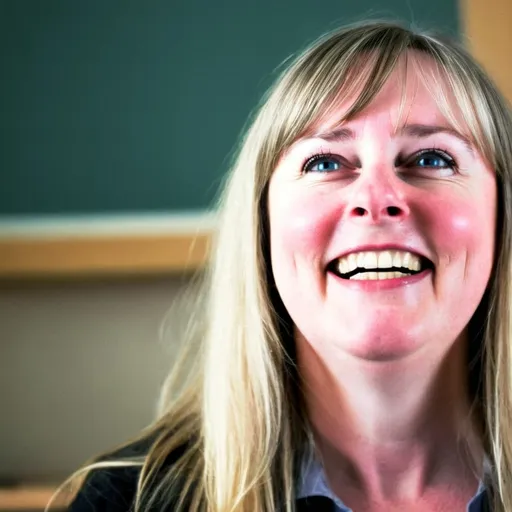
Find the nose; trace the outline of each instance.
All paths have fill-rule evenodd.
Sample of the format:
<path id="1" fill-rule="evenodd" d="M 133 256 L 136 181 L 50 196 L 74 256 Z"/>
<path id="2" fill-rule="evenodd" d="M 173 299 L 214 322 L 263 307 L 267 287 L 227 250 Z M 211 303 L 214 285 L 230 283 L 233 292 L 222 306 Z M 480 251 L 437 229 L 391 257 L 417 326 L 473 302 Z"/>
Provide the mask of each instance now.
<path id="1" fill-rule="evenodd" d="M 390 221 L 398 221 L 402 220 L 408 216 L 410 212 L 404 191 L 404 184 L 393 170 L 386 170 L 380 169 L 365 173 L 364 170 L 354 184 L 354 188 L 345 210 L 349 217 L 353 219 L 375 224 Z"/>

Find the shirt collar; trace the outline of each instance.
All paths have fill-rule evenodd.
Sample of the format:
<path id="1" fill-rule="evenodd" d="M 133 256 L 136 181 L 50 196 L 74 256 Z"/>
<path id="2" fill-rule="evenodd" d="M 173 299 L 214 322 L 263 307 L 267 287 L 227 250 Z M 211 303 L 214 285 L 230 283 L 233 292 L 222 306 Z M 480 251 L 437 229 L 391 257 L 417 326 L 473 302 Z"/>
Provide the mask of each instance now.
<path id="1" fill-rule="evenodd" d="M 337 512 L 352 512 L 334 493 L 329 486 L 321 463 L 313 456 L 309 456 L 304 458 L 302 463 L 297 494 L 297 499 L 306 498 L 314 496 L 322 496 L 331 499 L 337 507 Z M 479 512 L 483 510 L 483 503 L 485 499 L 487 491 L 487 487 L 483 481 L 480 481 L 479 486 L 476 493 L 467 505 L 466 512 Z M 490 465 L 487 459 L 484 463 L 484 475 L 489 474 Z"/>

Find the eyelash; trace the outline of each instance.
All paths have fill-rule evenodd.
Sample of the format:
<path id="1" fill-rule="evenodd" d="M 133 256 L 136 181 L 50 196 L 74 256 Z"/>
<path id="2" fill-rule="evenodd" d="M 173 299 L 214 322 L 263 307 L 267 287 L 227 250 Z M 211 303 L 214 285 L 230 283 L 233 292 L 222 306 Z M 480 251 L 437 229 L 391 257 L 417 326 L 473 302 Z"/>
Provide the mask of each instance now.
<path id="1" fill-rule="evenodd" d="M 458 167 L 455 160 L 448 151 L 439 147 L 432 147 L 430 148 L 424 149 L 417 152 L 405 159 L 401 153 L 396 159 L 395 164 L 397 167 L 407 165 L 407 163 L 424 155 L 430 154 L 434 154 L 442 158 L 446 163 L 448 167 L 456 171 Z M 312 164 L 325 159 L 333 159 L 338 161 L 343 166 L 343 158 L 330 152 L 321 151 L 309 157 L 305 161 L 302 167 L 302 175 L 311 172 L 320 172 L 318 171 L 309 171 L 308 169 Z"/>
<path id="2" fill-rule="evenodd" d="M 306 159 L 302 166 L 302 174 L 305 174 L 309 172 L 308 167 L 317 162 L 321 160 L 330 158 L 335 159 L 340 159 L 340 157 L 332 153 L 320 151 L 320 152 L 315 154 L 311 156 Z"/>

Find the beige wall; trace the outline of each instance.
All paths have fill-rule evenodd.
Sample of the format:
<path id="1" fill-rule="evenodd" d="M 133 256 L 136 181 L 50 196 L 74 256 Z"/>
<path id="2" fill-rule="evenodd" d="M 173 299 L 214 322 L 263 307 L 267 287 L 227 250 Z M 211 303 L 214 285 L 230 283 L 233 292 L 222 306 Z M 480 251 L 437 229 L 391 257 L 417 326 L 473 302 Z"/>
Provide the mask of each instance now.
<path id="1" fill-rule="evenodd" d="M 187 315 L 172 310 L 166 323 L 168 333 L 163 340 L 159 339 L 159 331 L 170 305 L 181 293 L 187 283 L 187 279 L 167 278 L 159 280 L 103 283 L 95 282 L 1 286 L 0 298 L 0 477 L 15 476 L 27 479 L 54 479 L 69 472 L 95 453 L 123 441 L 149 422 L 154 412 L 159 387 L 169 367 L 178 344 L 179 334 Z"/>

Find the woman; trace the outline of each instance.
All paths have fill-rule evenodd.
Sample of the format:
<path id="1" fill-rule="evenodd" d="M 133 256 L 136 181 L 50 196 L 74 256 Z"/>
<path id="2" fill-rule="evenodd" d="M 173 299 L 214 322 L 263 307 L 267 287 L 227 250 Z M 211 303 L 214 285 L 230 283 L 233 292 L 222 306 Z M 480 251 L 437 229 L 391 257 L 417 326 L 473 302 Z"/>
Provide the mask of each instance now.
<path id="1" fill-rule="evenodd" d="M 282 511 L 404 511 L 512 511 L 512 489 L 509 484 L 512 467 L 512 380 L 510 344 L 510 290 L 512 122 L 508 106 L 482 70 L 458 45 L 386 23 L 371 23 L 344 28 L 324 37 L 299 56 L 281 76 L 259 110 L 244 139 L 220 205 L 220 226 L 207 274 L 205 314 L 196 371 L 176 399 L 166 388 L 160 418 L 135 442 L 85 468 L 89 475 L 70 508 L 73 512 L 137 510 Z"/>

